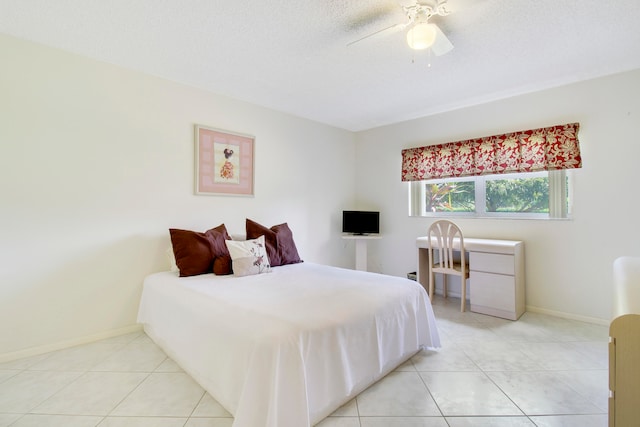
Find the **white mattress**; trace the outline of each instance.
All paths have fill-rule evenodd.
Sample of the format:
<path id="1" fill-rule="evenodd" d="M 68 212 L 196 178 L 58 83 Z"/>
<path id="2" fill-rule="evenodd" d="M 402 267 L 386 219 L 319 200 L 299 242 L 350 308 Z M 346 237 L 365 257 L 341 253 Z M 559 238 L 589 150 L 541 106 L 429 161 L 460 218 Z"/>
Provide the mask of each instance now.
<path id="1" fill-rule="evenodd" d="M 275 267 L 271 273 L 243 277 L 206 275 L 180 278 L 173 272 L 154 273 L 145 279 L 138 317 L 148 335 L 171 357 L 235 417 L 233 427 L 308 427 L 318 422 L 424 347 L 440 347 L 439 338 L 432 309 L 425 291 L 417 282 L 402 278 L 306 263 Z"/>

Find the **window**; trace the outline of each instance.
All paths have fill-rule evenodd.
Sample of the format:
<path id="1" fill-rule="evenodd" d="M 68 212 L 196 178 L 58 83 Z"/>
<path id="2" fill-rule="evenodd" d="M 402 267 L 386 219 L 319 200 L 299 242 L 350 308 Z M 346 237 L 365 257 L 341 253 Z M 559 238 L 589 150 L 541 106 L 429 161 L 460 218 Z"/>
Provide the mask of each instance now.
<path id="1" fill-rule="evenodd" d="M 409 211 L 411 216 L 460 216 L 526 218 L 568 218 L 570 214 L 570 175 L 564 170 L 525 173 L 490 175 L 461 178 L 452 178 L 410 182 L 409 190 Z"/>

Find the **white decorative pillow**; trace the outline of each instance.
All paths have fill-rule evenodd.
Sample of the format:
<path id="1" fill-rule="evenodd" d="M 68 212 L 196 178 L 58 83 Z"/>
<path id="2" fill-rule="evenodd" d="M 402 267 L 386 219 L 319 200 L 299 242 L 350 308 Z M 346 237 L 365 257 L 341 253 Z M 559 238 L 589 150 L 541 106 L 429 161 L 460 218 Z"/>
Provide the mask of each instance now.
<path id="1" fill-rule="evenodd" d="M 232 260 L 232 268 L 234 276 L 241 276 L 252 275 L 269 272 L 271 271 L 270 263 L 267 255 L 264 235 L 255 239 L 243 241 L 225 240 L 228 249 Z"/>
<path id="2" fill-rule="evenodd" d="M 173 272 L 179 272 L 179 267 L 178 269 L 174 253 L 173 248 L 172 246 L 169 246 L 166 252 L 168 261 L 169 261 L 170 271 Z"/>

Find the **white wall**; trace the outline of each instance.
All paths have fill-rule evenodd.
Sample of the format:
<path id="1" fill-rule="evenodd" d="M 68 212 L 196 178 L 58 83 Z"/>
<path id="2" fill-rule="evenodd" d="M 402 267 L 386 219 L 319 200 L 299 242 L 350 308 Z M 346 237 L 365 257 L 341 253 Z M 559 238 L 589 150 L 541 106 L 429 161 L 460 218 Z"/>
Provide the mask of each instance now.
<path id="1" fill-rule="evenodd" d="M 165 252 L 170 244 L 167 228 L 172 227 L 203 231 L 224 222 L 231 233 L 243 233 L 246 216 L 268 226 L 287 221 L 291 227 L 303 260 L 345 266 L 353 263 L 353 252 L 340 238 L 341 210 L 355 204 L 355 139 L 352 133 L 280 113 L 10 37 L 0 35 L 0 195 L 0 359 L 53 348 L 134 328 L 142 280 L 148 273 L 168 269 Z M 255 135 L 255 198 L 194 196 L 194 127 L 195 123 Z"/>
<path id="2" fill-rule="evenodd" d="M 620 255 L 640 255 L 640 227 L 638 223 L 640 199 L 637 195 L 638 161 L 640 157 L 640 70 L 535 93 L 361 132 L 357 136 L 357 196 L 359 206 L 380 209 L 383 239 L 369 245 L 369 265 L 392 275 L 403 275 L 416 269 L 415 237 L 424 235 L 433 218 L 408 218 L 407 184 L 400 181 L 402 149 L 578 121 L 582 126 L 579 134 L 584 167 L 574 171 L 574 219 L 569 221 L 463 219 L 457 220 L 466 236 L 525 240 L 526 266 L 526 302 L 528 309 L 596 321 L 609 319 L 612 301 L 611 288 L 613 260 Z"/>

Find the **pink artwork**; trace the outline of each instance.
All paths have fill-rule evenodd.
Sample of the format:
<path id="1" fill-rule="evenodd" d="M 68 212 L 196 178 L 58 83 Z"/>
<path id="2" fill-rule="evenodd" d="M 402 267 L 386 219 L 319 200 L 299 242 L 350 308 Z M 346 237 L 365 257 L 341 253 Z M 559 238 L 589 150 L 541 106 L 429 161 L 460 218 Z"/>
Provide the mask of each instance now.
<path id="1" fill-rule="evenodd" d="M 196 125 L 195 130 L 196 138 L 196 194 L 219 195 L 253 195 L 254 175 L 254 137 L 220 130 L 212 128 Z"/>

